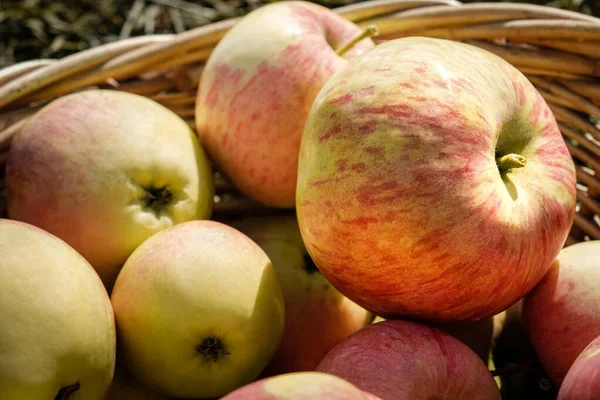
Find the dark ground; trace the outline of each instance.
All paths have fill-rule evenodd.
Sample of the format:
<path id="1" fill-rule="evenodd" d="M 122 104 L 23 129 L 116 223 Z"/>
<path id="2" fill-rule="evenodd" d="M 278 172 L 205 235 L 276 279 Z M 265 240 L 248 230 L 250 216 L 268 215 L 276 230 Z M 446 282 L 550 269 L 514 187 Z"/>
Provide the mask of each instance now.
<path id="1" fill-rule="evenodd" d="M 262 5 L 277 0 L 61 0 L 0 0 L 0 68 L 25 60 L 44 58 L 59 58 L 99 44 L 117 40 L 125 37 L 156 33 L 168 33 L 179 32 L 235 16 L 241 16 Z M 525 2 L 540 4 L 569 9 L 600 16 L 600 0 L 552 0 L 531 0 Z M 332 8 L 364 0 L 315 0 L 313 2 Z"/>

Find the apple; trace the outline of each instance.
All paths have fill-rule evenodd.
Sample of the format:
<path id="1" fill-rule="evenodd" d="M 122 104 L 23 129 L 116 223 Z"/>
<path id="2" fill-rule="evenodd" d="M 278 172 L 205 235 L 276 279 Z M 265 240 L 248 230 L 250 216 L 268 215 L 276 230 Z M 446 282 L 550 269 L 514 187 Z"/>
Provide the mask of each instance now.
<path id="1" fill-rule="evenodd" d="M 336 376 L 320 372 L 293 372 L 279 375 L 259 380 L 245 386 L 220 399 L 222 400 L 312 400 L 318 398 L 332 400 L 377 400 L 379 398 L 371 394 L 367 394 L 348 382 Z"/>
<path id="2" fill-rule="evenodd" d="M 532 84 L 513 66 L 495 55 L 468 44 L 441 39 L 408 37 L 387 41 L 353 59 L 324 85 L 316 99 L 305 126 L 300 153 L 297 192 L 297 214 L 302 235 L 308 250 L 321 272 L 340 292 L 368 310 L 389 319 L 400 318 L 437 323 L 481 320 L 499 313 L 521 298 L 541 279 L 564 244 L 574 217 L 576 198 L 575 168 L 550 109 Z"/>
<path id="3" fill-rule="evenodd" d="M 563 249 L 547 274 L 542 280 L 523 300 L 523 310 L 522 319 L 525 330 L 544 368 L 556 386 L 560 387 L 562 381 L 573 363 L 586 346 L 600 334 L 600 273 L 600 240 L 577 243 Z"/>
<path id="4" fill-rule="evenodd" d="M 278 351 L 264 372 L 265 376 L 302 371 L 313 371 L 329 350 L 350 335 L 370 323 L 373 317 L 370 313 L 343 296 L 325 279 L 313 263 L 304 246 L 295 215 L 289 214 L 262 218 L 255 217 L 236 221 L 230 224 L 246 235 L 260 246 L 266 253 L 273 264 L 284 294 L 286 322 L 282 342 Z"/>
<path id="5" fill-rule="evenodd" d="M 108 295 L 98 275 L 86 260 L 63 241 L 49 233 L 29 224 L 0 218 L 0 321 L 0 399 L 15 400 L 49 399 L 62 400 L 72 399 L 101 400 L 107 391 L 114 374 L 116 339 L 114 316 Z"/>
<path id="6" fill-rule="evenodd" d="M 338 376 L 384 400 L 403 400 L 426 399 L 448 400 L 453 399 L 485 400 L 500 399 L 500 392 L 494 379 L 481 359 L 463 343 L 435 328 L 411 321 L 395 320 L 387 320 L 363 328 L 332 349 L 323 359 L 316 370 Z"/>
<path id="7" fill-rule="evenodd" d="M 304 123 L 316 95 L 326 81 L 346 64 L 346 60 L 355 56 L 374 46 L 369 38 L 360 41 L 342 55 L 335 53 L 361 34 L 360 28 L 325 7 L 303 1 L 287 1 L 265 5 L 247 14 L 222 38 L 211 54 L 204 69 L 197 95 L 195 118 L 198 133 L 210 156 L 220 171 L 246 195 L 268 206 L 290 208 L 295 205 L 298 154 Z"/>
<path id="8" fill-rule="evenodd" d="M 597 336 L 583 351 L 577 358 L 570 368 L 560 388 L 557 400 L 596 400 L 600 398 L 600 336 Z"/>
<path id="9" fill-rule="evenodd" d="M 145 97 L 112 90 L 88 90 L 64 96 L 51 102 L 33 116 L 14 139 L 8 157 L 6 173 L 6 184 L 9 218 L 33 224 L 61 238 L 86 258 L 96 270 L 110 291 L 119 269 L 134 249 L 152 234 L 178 223 L 190 220 L 207 218 L 211 215 L 214 189 L 211 168 L 195 134 L 184 121 L 168 109 Z"/>
<path id="10" fill-rule="evenodd" d="M 149 387 L 167 395 L 182 398 L 207 398 L 220 397 L 256 379 L 275 354 L 280 344 L 284 326 L 284 302 L 282 290 L 271 262 L 263 250 L 245 235 L 231 227 L 215 221 L 188 221 L 159 232 L 142 243 L 129 257 L 117 279 L 111 297 L 115 315 L 120 348 L 126 365 L 136 378 Z"/>

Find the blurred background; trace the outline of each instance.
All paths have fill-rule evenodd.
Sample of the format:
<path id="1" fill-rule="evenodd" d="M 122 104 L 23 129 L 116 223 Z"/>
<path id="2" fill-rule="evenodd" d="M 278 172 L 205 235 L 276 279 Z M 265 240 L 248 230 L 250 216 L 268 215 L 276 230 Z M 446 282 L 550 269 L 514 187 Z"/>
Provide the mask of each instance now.
<path id="1" fill-rule="evenodd" d="M 59 58 L 104 43 L 127 37 L 163 33 L 177 33 L 224 19 L 241 16 L 273 0 L 0 0 L 0 68 L 25 60 L 45 58 Z M 517 2 L 536 4 L 571 10 L 600 17 L 600 0 L 530 0 Z M 359 2 L 365 0 L 321 0 L 312 2 L 331 8 Z M 465 4 L 475 1 L 466 0 Z"/>

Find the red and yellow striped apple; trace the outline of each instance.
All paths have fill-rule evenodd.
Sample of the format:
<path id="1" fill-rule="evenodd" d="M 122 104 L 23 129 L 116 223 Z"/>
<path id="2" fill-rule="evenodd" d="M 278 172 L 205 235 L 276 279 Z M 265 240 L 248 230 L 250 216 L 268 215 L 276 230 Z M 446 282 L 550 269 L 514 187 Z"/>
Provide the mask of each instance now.
<path id="1" fill-rule="evenodd" d="M 578 356 L 590 342 L 600 335 L 600 253 L 600 239 L 574 244 L 562 250 L 548 273 L 541 281 L 523 300 L 522 321 L 526 332 L 544 368 L 556 386 L 559 387 L 569 369 Z"/>
<path id="2" fill-rule="evenodd" d="M 226 225 L 213 221 L 190 221 L 171 227 L 152 236 L 136 249 L 128 259 L 118 277 L 111 296 L 117 327 L 120 349 L 124 362 L 136 378 L 149 387 L 167 395 L 182 398 L 211 398 L 220 397 L 256 379 L 274 355 L 281 341 L 284 325 L 284 303 L 282 290 L 270 260 L 262 249 L 245 235 Z"/>
<path id="3" fill-rule="evenodd" d="M 334 375 L 318 372 L 296 372 L 284 374 L 262 379 L 249 384 L 225 396 L 222 400 L 313 400 L 317 399 L 338 400 L 374 400 L 381 399 L 371 394 L 365 393 L 350 383 Z"/>
<path id="4" fill-rule="evenodd" d="M 220 171 L 248 196 L 273 207 L 294 207 L 298 154 L 304 124 L 314 98 L 325 82 L 345 64 L 346 60 L 373 46 L 371 39 L 363 39 L 341 57 L 335 51 L 362 33 L 357 26 L 324 7 L 304 1 L 288 1 L 264 6 L 243 17 L 222 39 L 212 53 L 203 72 L 196 103 L 196 124 L 199 135 Z"/>
<path id="5" fill-rule="evenodd" d="M 557 400 L 595 400 L 600 399 L 600 336 L 599 336 L 589 344 L 577 358 L 570 368 L 562 383 L 559 391 Z"/>
<path id="6" fill-rule="evenodd" d="M 316 370 L 339 376 L 360 388 L 385 400 L 403 400 L 426 399 L 446 400 L 457 399 L 482 400 L 500 400 L 500 393 L 496 382 L 481 359 L 463 343 L 437 329 L 415 322 L 399 320 L 388 320 L 369 325 L 357 332 L 338 345 L 325 356 Z"/>
<path id="7" fill-rule="evenodd" d="M 345 68 L 329 80 L 316 98 L 306 124 L 300 152 L 297 191 L 297 211 L 302 235 L 308 250 L 321 272 L 347 297 L 376 314 L 392 318 L 402 317 L 439 323 L 482 319 L 501 312 L 527 293 L 541 279 L 564 244 L 574 216 L 576 188 L 574 165 L 550 109 L 537 91 L 519 71 L 499 57 L 469 44 L 439 39 L 412 37 L 387 41 L 348 62 Z"/>
<path id="8" fill-rule="evenodd" d="M 214 190 L 210 165 L 195 134 L 181 118 L 163 106 L 142 96 L 111 90 L 90 90 L 64 96 L 50 103 L 32 117 L 14 139 L 7 162 L 6 181 L 9 217 L 35 225 L 61 238 L 86 258 L 102 278 L 107 287 L 111 287 L 121 267 L 133 250 L 152 234 L 178 223 L 190 220 L 208 218 L 211 214 Z"/>
<path id="9" fill-rule="evenodd" d="M 245 234 L 264 250 L 273 264 L 284 294 L 286 322 L 282 342 L 278 351 L 264 372 L 265 376 L 301 371 L 312 371 L 332 348 L 344 339 L 368 324 L 372 318 L 371 314 L 342 295 L 322 276 L 306 251 L 295 215 L 282 215 L 262 218 L 249 218 L 231 223 L 233 227 Z"/>

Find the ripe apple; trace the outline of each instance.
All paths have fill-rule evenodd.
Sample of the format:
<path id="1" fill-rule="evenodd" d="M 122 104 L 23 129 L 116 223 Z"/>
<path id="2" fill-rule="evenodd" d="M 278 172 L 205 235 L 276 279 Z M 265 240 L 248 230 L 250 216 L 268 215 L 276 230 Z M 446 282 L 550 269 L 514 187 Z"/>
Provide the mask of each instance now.
<path id="1" fill-rule="evenodd" d="M 196 103 L 196 124 L 199 135 L 209 154 L 223 174 L 248 196 L 269 206 L 290 208 L 294 206 L 298 153 L 305 121 L 315 96 L 327 80 L 346 64 L 346 59 L 360 54 L 375 44 L 369 39 L 362 40 L 341 56 L 334 51 L 361 34 L 360 28 L 327 8 L 304 1 L 288 1 L 266 5 L 246 15 L 223 37 L 212 53 L 204 69 Z"/>
<path id="2" fill-rule="evenodd" d="M 596 400 L 600 398 L 600 335 L 596 339 L 591 342 L 577 358 L 570 368 L 560 388 L 557 400 Z"/>
<path id="3" fill-rule="evenodd" d="M 446 400 L 454 399 L 485 400 L 500 399 L 500 392 L 492 376 L 480 358 L 463 343 L 435 328 L 410 321 L 388 320 L 367 326 L 346 339 L 327 354 L 315 370 L 334 374 L 385 400 L 400 400 L 431 399 Z"/>
<path id="4" fill-rule="evenodd" d="M 263 218 L 250 218 L 233 222 L 232 226 L 245 234 L 262 248 L 272 262 L 283 290 L 285 305 L 286 324 L 281 345 L 275 356 L 264 372 L 265 376 L 301 371 L 313 371 L 329 350 L 350 335 L 370 323 L 372 317 L 370 313 L 343 296 L 322 276 L 312 261 L 304 246 L 295 215 L 281 215 Z"/>
<path id="5" fill-rule="evenodd" d="M 6 179 L 9 218 L 33 224 L 61 238 L 86 258 L 97 271 L 109 289 L 126 259 L 139 244 L 154 233 L 181 222 L 209 217 L 212 209 L 213 185 L 211 169 L 196 136 L 186 123 L 173 112 L 145 97 L 112 90 L 90 90 L 64 96 L 50 103 L 32 117 L 13 141 L 7 162 Z"/>
<path id="6" fill-rule="evenodd" d="M 576 192 L 575 168 L 550 109 L 531 83 L 515 68 L 494 54 L 464 43 L 432 38 L 409 37 L 387 41 L 348 62 L 347 66 L 328 81 L 318 95 L 306 123 L 300 152 L 297 194 L 297 211 L 301 232 L 309 253 L 323 274 L 344 295 L 374 313 L 387 318 L 403 318 L 438 323 L 477 320 L 498 314 L 527 293 L 545 274 L 564 243 L 574 217 Z"/>
<path id="7" fill-rule="evenodd" d="M 340 400 L 376 400 L 380 398 L 365 393 L 350 383 L 336 376 L 320 372 L 296 372 L 284 374 L 262 379 L 249 384 L 237 390 L 222 398 L 221 400 L 310 400 L 317 399 Z"/>
<path id="8" fill-rule="evenodd" d="M 108 295 L 98 275 L 85 259 L 60 239 L 34 226 L 22 222 L 0 219 L 0 322 L 0 399 L 15 400 L 50 399 L 61 400 L 71 399 L 102 400 L 114 375 L 116 337 L 114 317 Z"/>
<path id="9" fill-rule="evenodd" d="M 128 259 L 117 279 L 111 296 L 116 320 L 120 347 L 129 370 L 144 384 L 167 395 L 183 398 L 207 398 L 220 397 L 256 379 L 274 355 L 281 341 L 284 325 L 284 302 L 281 287 L 270 261 L 262 249 L 239 231 L 216 221 L 191 221 L 173 226 L 154 235 L 137 248 Z"/>
<path id="10" fill-rule="evenodd" d="M 565 248 L 560 253 L 549 272 L 541 281 L 523 300 L 523 312 L 522 317 L 524 328 L 544 368 L 556 386 L 559 387 L 572 364 L 585 347 L 600 334 L 600 272 L 600 240 L 577 243 Z"/>

